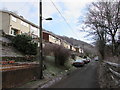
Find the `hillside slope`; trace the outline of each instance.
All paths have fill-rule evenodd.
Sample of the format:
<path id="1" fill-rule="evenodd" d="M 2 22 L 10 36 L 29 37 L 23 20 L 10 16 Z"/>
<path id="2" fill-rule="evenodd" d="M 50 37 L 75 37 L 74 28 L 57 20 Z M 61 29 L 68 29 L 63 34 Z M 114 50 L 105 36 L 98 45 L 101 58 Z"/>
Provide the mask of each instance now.
<path id="1" fill-rule="evenodd" d="M 1 51 L 0 57 L 6 57 L 4 56 L 15 57 L 13 56 L 17 57 L 21 57 L 24 56 L 24 55 L 12 46 L 11 45 L 9 46 L 2 44 L 5 43 L 12 43 L 8 38 L 4 37 L 0 37 L 0 53 Z"/>

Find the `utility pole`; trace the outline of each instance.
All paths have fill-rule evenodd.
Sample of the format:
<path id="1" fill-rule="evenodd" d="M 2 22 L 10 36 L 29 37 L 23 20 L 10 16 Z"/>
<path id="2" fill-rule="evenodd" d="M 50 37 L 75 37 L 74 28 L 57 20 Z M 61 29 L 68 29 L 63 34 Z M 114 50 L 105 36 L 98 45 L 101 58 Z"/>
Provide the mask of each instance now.
<path id="1" fill-rule="evenodd" d="M 39 80 L 40 79 L 44 78 L 43 77 L 43 59 L 42 46 L 42 0 L 40 0 L 39 5 L 39 13 L 40 11 L 39 20 L 39 37 L 40 35 L 39 40 L 40 46 L 38 50 L 39 58 L 40 72 Z"/>
<path id="2" fill-rule="evenodd" d="M 38 52 L 38 59 L 40 68 L 39 71 L 40 69 L 39 75 L 39 79 L 43 79 L 44 78 L 43 73 L 43 48 L 42 44 L 43 46 L 42 38 L 43 40 L 42 29 L 42 19 L 43 21 L 42 16 L 42 0 L 40 0 L 39 3 L 39 38 L 38 43 L 39 41 L 39 46 L 37 52 L 38 50 L 37 54 Z M 52 18 L 45 18 L 47 19 L 43 19 L 46 20 L 52 20 Z"/>

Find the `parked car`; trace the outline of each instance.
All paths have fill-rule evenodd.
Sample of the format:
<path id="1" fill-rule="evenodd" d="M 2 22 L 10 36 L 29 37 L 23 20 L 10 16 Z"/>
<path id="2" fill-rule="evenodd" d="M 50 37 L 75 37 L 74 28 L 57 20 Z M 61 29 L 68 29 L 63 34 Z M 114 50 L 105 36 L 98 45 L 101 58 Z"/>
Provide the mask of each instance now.
<path id="1" fill-rule="evenodd" d="M 88 64 L 91 60 L 91 58 L 87 57 Z"/>
<path id="2" fill-rule="evenodd" d="M 80 60 L 75 60 L 72 65 L 76 67 L 79 67 L 84 66 L 84 61 L 79 59 Z"/>
<path id="3" fill-rule="evenodd" d="M 86 64 L 90 62 L 90 60 L 88 59 L 83 59 L 84 63 Z"/>
<path id="4" fill-rule="evenodd" d="M 94 57 L 95 62 L 96 61 L 99 61 L 98 56 Z"/>
<path id="5" fill-rule="evenodd" d="M 90 61 L 90 59 L 87 59 L 88 64 Z"/>

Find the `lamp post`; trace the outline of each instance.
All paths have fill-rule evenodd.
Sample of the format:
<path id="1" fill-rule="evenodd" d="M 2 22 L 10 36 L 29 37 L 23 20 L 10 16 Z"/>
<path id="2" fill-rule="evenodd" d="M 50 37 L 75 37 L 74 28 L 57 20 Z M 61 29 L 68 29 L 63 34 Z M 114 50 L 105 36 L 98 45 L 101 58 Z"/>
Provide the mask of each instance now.
<path id="1" fill-rule="evenodd" d="M 43 77 L 43 70 L 42 72 L 43 68 L 42 70 L 43 65 L 43 61 L 42 48 L 42 0 L 40 0 L 39 5 L 39 7 L 40 11 L 39 9 L 40 14 L 39 21 L 39 27 L 40 31 L 39 29 L 39 34 L 40 38 L 39 36 L 39 42 L 40 44 L 38 50 L 38 56 L 40 68 L 40 72 L 39 79 L 42 79 Z"/>
<path id="2" fill-rule="evenodd" d="M 39 37 L 40 35 L 39 40 L 40 45 L 39 46 L 41 47 L 38 47 L 38 56 L 40 68 L 40 72 L 39 79 L 42 79 L 43 77 L 43 52 L 42 48 L 43 50 L 42 41 L 43 37 L 42 32 L 42 0 L 40 0 L 39 5 L 39 11 L 40 9 L 39 13 L 40 11 L 39 15 L 40 13 L 39 22 Z M 52 18 L 47 18 L 44 20 L 52 20 Z"/>

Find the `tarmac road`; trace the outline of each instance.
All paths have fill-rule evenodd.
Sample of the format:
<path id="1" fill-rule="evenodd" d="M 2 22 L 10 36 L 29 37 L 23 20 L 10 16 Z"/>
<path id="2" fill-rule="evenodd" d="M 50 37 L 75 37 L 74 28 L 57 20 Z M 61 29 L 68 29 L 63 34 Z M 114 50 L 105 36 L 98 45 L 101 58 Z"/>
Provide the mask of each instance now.
<path id="1" fill-rule="evenodd" d="M 69 75 L 67 76 L 68 77 L 51 86 L 48 88 L 99 88 L 98 80 L 97 75 L 97 71 L 98 61 L 91 61 L 91 62 L 87 64 L 83 67 L 78 68 L 77 70 L 73 72 Z"/>

